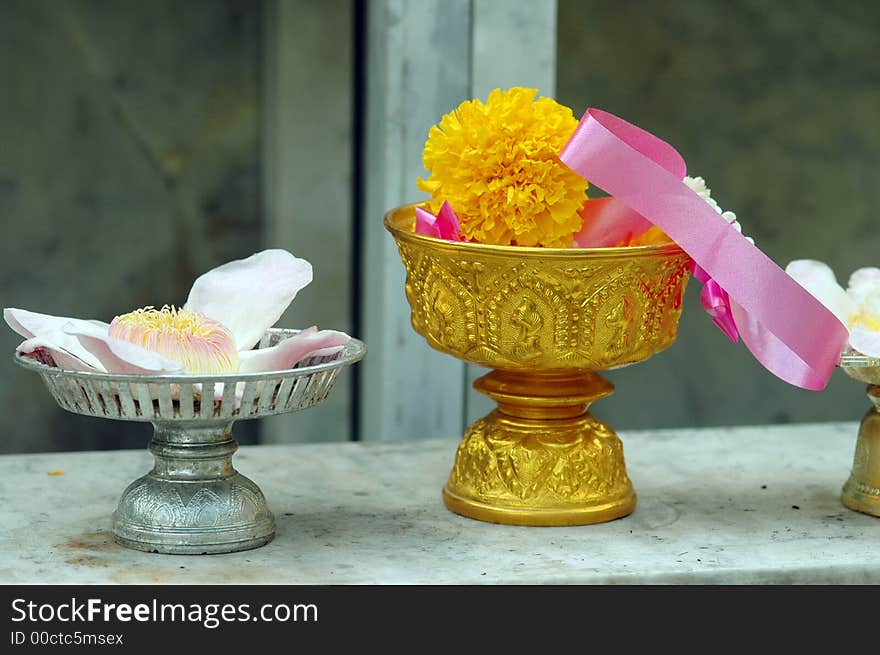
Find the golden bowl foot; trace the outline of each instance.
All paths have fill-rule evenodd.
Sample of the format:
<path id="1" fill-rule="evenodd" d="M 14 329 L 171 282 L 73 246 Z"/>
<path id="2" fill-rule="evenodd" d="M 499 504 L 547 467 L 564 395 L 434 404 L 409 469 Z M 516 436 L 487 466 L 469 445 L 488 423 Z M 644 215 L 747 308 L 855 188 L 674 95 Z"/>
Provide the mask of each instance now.
<path id="1" fill-rule="evenodd" d="M 454 467 L 443 493 L 444 502 L 451 511 L 479 520 L 513 525 L 560 526 L 599 523 L 628 515 L 635 509 L 636 495 L 626 472 L 622 443 L 612 429 L 587 412 L 590 402 L 613 392 L 613 384 L 593 372 L 554 373 L 494 371 L 474 382 L 475 388 L 496 400 L 499 409 L 470 425 L 458 450 Z"/>
<path id="2" fill-rule="evenodd" d="M 880 404 L 880 386 L 871 384 L 868 388 L 868 396 L 875 406 L 868 410 L 861 423 L 857 441 L 851 475 L 843 487 L 842 502 L 847 508 L 874 516 L 880 517 L 880 414 L 877 409 Z"/>

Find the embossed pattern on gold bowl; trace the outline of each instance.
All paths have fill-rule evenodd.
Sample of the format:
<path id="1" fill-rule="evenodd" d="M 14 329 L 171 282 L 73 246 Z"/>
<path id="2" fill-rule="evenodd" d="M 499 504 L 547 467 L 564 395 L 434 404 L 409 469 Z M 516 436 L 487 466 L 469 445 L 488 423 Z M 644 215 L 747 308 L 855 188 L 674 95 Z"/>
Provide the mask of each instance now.
<path id="1" fill-rule="evenodd" d="M 406 294 L 412 310 L 412 326 L 432 347 L 473 364 L 509 370 L 582 369 L 605 370 L 638 362 L 665 348 L 675 341 L 682 299 L 689 276 L 690 258 L 675 244 L 619 248 L 587 249 L 550 249 L 447 242 L 413 233 L 415 205 L 408 205 L 387 213 L 384 223 L 396 239 L 407 273 Z"/>

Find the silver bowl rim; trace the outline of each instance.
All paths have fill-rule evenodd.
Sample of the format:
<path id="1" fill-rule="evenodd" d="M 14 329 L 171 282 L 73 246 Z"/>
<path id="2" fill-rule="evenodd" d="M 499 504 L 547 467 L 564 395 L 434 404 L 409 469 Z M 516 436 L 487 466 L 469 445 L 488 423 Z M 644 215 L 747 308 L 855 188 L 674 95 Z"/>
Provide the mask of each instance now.
<path id="1" fill-rule="evenodd" d="M 298 377 L 331 370 L 355 363 L 363 359 L 367 353 L 367 347 L 361 340 L 352 337 L 333 360 L 312 365 L 280 370 L 216 375 L 190 374 L 143 375 L 133 374 L 119 374 L 71 370 L 48 365 L 16 352 L 13 357 L 14 361 L 22 367 L 42 374 L 57 375 L 81 379 L 128 383 L 167 383 L 176 384 L 233 383 Z M 281 333 L 292 336 L 302 330 L 282 328 L 269 328 L 265 334 Z"/>

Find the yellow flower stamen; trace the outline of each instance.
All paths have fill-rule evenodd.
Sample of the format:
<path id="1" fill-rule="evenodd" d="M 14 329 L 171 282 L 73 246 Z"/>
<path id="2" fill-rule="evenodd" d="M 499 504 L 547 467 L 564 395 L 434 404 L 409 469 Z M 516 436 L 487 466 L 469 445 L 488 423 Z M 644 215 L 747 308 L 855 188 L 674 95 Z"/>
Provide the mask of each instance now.
<path id="1" fill-rule="evenodd" d="M 111 323 L 109 332 L 110 336 L 130 342 L 156 352 L 183 365 L 187 373 L 198 374 L 211 374 L 234 373 L 239 369 L 239 360 L 234 338 L 228 329 L 218 322 L 194 311 L 165 305 L 160 311 L 150 306 L 115 317 Z"/>

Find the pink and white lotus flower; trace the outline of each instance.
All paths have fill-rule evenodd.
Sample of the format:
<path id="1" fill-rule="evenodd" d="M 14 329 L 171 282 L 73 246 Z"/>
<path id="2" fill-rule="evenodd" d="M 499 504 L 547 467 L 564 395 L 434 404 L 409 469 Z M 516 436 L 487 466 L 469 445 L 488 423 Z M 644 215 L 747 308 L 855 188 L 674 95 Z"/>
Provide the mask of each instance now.
<path id="1" fill-rule="evenodd" d="M 184 374 L 203 375 L 253 373 L 288 369 L 310 355 L 330 355 L 351 340 L 346 333 L 310 327 L 272 347 L 254 349 L 266 330 L 275 324 L 300 290 L 312 281 L 312 268 L 309 262 L 281 249 L 270 249 L 220 266 L 200 276 L 194 283 L 183 307 L 143 308 L 116 317 L 109 323 L 43 314 L 15 308 L 5 308 L 3 314 L 8 325 L 26 339 L 17 348 L 17 352 L 69 370 L 121 374 Z"/>
<path id="2" fill-rule="evenodd" d="M 857 269 L 849 278 L 847 289 L 843 288 L 838 282 L 832 269 L 822 262 L 811 260 L 793 260 L 786 268 L 786 272 L 829 309 L 849 329 L 849 347 L 863 355 L 874 358 L 880 358 L 880 268 L 870 267 Z"/>

